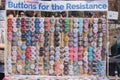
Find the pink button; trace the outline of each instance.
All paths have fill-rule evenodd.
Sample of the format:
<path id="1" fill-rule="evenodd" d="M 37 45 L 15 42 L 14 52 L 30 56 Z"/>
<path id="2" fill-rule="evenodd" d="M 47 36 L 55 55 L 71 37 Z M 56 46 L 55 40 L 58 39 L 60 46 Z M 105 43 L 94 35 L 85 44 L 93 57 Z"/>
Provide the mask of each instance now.
<path id="1" fill-rule="evenodd" d="M 49 18 L 45 18 L 45 22 L 49 22 Z"/>
<path id="2" fill-rule="evenodd" d="M 76 47 L 74 47 L 74 52 L 78 52 L 78 48 Z"/>
<path id="3" fill-rule="evenodd" d="M 45 31 L 49 32 L 50 30 L 50 28 L 45 28 Z"/>
<path id="4" fill-rule="evenodd" d="M 77 55 L 82 55 L 83 53 L 83 51 L 81 51 L 77 53 L 79 54 Z"/>
<path id="5" fill-rule="evenodd" d="M 12 40 L 12 36 L 8 36 L 7 38 L 10 42 Z"/>
<path id="6" fill-rule="evenodd" d="M 75 49 L 71 46 L 70 48 L 69 46 L 69 50 L 72 51 Z"/>
<path id="7" fill-rule="evenodd" d="M 17 55 L 17 52 L 16 51 L 12 51 L 12 55 Z"/>
<path id="8" fill-rule="evenodd" d="M 92 36 L 95 38 L 99 37 L 98 36 L 98 34 L 96 33 Z"/>
<path id="9" fill-rule="evenodd" d="M 44 37 L 41 37 L 40 40 L 40 42 L 44 42 Z"/>
<path id="10" fill-rule="evenodd" d="M 69 60 L 73 60 L 73 56 L 69 56 Z"/>
<path id="11" fill-rule="evenodd" d="M 74 61 L 78 61 L 78 57 L 76 55 L 74 58 Z"/>
<path id="12" fill-rule="evenodd" d="M 79 49 L 79 51 L 82 51 L 83 50 L 83 46 L 80 46 Z"/>
<path id="13" fill-rule="evenodd" d="M 70 50 L 69 55 L 73 55 L 73 51 L 71 51 Z"/>

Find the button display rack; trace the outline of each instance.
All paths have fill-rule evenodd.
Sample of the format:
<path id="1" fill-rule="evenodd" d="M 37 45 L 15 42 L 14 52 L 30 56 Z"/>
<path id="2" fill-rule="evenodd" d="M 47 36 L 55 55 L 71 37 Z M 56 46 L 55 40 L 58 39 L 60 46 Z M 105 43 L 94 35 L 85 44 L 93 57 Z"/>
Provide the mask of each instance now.
<path id="1" fill-rule="evenodd" d="M 61 76 L 65 77 L 70 76 L 82 76 L 84 79 L 84 76 L 94 76 L 94 78 L 100 76 L 105 76 L 106 74 L 106 49 L 107 37 L 106 39 L 107 33 L 107 20 L 104 18 L 53 18 L 55 17 L 47 18 L 42 18 L 36 17 L 32 18 L 28 17 L 19 17 L 17 18 L 11 18 L 7 19 L 7 55 L 6 66 L 7 74 L 14 75 L 28 75 L 49 76 Z"/>

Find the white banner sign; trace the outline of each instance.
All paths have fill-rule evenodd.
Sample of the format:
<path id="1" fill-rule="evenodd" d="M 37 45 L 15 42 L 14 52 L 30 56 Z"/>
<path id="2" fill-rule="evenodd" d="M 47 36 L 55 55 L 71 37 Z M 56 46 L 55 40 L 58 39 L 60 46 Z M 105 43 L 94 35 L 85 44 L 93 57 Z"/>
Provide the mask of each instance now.
<path id="1" fill-rule="evenodd" d="M 31 0 L 6 0 L 6 9 L 9 10 L 28 10 L 43 11 L 107 11 L 108 9 L 108 0 L 104 0 L 92 1 L 47 1 Z"/>
<path id="2" fill-rule="evenodd" d="M 119 19 L 118 18 L 118 12 L 114 11 L 108 11 L 108 19 L 115 20 Z"/>

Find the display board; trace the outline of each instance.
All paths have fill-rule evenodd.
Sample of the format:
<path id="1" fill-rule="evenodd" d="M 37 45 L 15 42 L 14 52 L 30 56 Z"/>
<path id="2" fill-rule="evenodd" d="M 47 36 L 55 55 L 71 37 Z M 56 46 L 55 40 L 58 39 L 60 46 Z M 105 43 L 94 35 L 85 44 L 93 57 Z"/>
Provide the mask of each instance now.
<path id="1" fill-rule="evenodd" d="M 10 76 L 14 77 L 14 80 L 20 80 L 18 79 L 29 80 L 42 80 L 40 79 L 47 80 L 55 79 L 60 80 L 67 80 L 72 79 L 76 80 L 80 79 L 81 80 L 108 80 L 100 77 L 105 77 L 106 75 L 106 54 L 108 46 L 107 45 L 107 33 L 108 35 L 107 28 L 107 19 L 105 18 L 75 18 L 49 17 L 50 18 L 44 17 L 16 17 L 14 18 L 8 18 L 7 21 L 7 46 L 6 51 L 7 53 L 5 63 L 6 61 L 6 75 L 10 74 Z M 8 10 L 12 10 L 43 11 L 58 12 L 65 11 L 107 11 L 108 9 L 108 0 L 92 1 L 59 1 L 48 1 L 28 0 L 7 0 L 6 3 L 6 9 Z M 46 76 L 47 77 L 42 77 L 42 76 Z M 50 77 L 54 77 L 55 78 L 50 78 Z M 69 77 L 69 79 L 68 78 L 64 77 Z M 10 79 L 10 77 L 7 78 Z M 38 78 L 41 77 L 43 78 Z M 76 79 L 74 78 L 77 77 Z"/>
<path id="2" fill-rule="evenodd" d="M 5 41 L 5 24 L 4 26 L 5 22 L 5 18 L 6 14 L 5 16 L 6 12 L 5 10 L 0 10 L 0 73 L 4 73 L 4 55 Z"/>
<path id="3" fill-rule="evenodd" d="M 25 17 L 20 17 L 16 18 L 11 18 L 7 19 L 7 61 L 7 74 L 18 75 L 26 75 L 55 76 L 71 76 L 92 75 L 106 75 L 106 46 L 107 40 L 106 42 L 107 30 L 107 20 L 104 18 L 53 18 L 55 17 L 47 18 L 41 18 L 37 17 L 33 18 Z"/>

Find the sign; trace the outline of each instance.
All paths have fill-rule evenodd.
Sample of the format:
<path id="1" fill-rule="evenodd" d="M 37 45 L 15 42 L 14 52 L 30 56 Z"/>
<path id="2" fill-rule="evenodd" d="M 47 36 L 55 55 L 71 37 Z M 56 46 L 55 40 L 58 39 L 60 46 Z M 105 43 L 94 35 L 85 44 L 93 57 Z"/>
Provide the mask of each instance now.
<path id="1" fill-rule="evenodd" d="M 5 28 L 5 21 L 0 21 L 0 28 Z"/>
<path id="2" fill-rule="evenodd" d="M 118 12 L 114 11 L 108 11 L 108 19 L 115 20 L 119 19 L 118 18 Z"/>
<path id="3" fill-rule="evenodd" d="M 0 28 L 5 28 L 5 22 L 6 14 L 5 10 L 0 10 Z"/>
<path id="4" fill-rule="evenodd" d="M 0 10 L 0 21 L 5 21 L 6 14 L 5 10 Z"/>
<path id="5" fill-rule="evenodd" d="M 51 12 L 58 11 L 107 11 L 108 9 L 108 0 L 94 1 L 47 1 L 31 0 L 6 0 L 6 9 L 9 10 L 27 10 L 42 11 L 53 11 Z"/>

